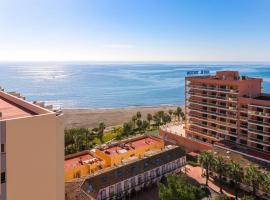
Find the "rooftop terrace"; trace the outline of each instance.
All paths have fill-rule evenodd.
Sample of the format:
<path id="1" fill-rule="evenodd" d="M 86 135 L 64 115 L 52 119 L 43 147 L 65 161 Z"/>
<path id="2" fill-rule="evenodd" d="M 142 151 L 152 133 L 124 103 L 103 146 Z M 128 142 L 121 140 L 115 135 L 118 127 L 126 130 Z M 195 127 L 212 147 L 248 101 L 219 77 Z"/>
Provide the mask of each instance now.
<path id="1" fill-rule="evenodd" d="M 64 164 L 64 169 L 67 170 L 71 169 L 78 166 L 85 164 L 89 164 L 91 163 L 98 162 L 99 159 L 97 158 L 89 152 L 88 151 L 84 151 L 86 152 L 83 152 L 79 154 L 77 154 L 69 158 L 66 158 Z"/>
<path id="2" fill-rule="evenodd" d="M 131 140 L 121 143 L 117 143 L 114 145 L 101 149 L 103 152 L 111 156 L 119 154 L 125 153 L 131 150 L 135 150 L 140 148 L 149 146 L 150 145 L 156 144 L 160 142 L 158 139 L 147 136 L 145 137 L 141 137 Z"/>
<path id="3" fill-rule="evenodd" d="M 25 98 L 19 95 L 21 94 L 14 92 L 12 92 L 8 93 L 3 91 L 0 86 L 0 120 L 7 120 L 11 119 L 28 117 L 36 115 L 52 113 L 52 106 L 47 106 L 42 102 L 36 102 L 32 103 L 25 101 Z"/>

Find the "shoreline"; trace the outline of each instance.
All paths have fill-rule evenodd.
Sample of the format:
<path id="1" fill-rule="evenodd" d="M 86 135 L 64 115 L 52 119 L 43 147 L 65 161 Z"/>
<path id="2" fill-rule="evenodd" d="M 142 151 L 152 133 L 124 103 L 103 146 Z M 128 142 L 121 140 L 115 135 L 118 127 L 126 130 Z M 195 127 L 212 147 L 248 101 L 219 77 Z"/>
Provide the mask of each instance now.
<path id="1" fill-rule="evenodd" d="M 175 110 L 179 106 L 184 110 L 184 106 L 176 105 L 161 105 L 159 106 L 136 106 L 132 107 L 114 108 L 68 108 L 62 109 L 64 116 L 64 128 L 92 128 L 97 127 L 100 122 L 104 122 L 107 128 L 108 127 L 121 125 L 125 122 L 129 121 L 132 117 L 134 115 L 139 111 L 142 115 L 142 119 L 145 119 L 147 114 L 149 113 L 153 114 L 157 112 L 162 110 L 167 112 L 170 109 Z"/>

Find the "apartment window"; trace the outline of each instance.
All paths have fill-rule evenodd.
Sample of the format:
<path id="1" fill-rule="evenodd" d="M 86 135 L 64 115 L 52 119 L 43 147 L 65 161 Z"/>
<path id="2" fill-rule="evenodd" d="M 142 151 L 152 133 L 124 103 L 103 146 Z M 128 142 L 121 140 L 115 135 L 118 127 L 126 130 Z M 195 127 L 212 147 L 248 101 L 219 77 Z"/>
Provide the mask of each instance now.
<path id="1" fill-rule="evenodd" d="M 101 199 L 106 199 L 106 189 L 102 189 L 104 190 L 101 190 Z"/>
<path id="2" fill-rule="evenodd" d="M 160 169 L 158 168 L 157 167 L 156 172 L 157 176 L 160 176 Z"/>
<path id="3" fill-rule="evenodd" d="M 6 183 L 6 174 L 7 173 L 3 172 L 1 174 L 1 183 Z"/>
<path id="4" fill-rule="evenodd" d="M 118 194 L 122 192 L 122 186 L 121 182 L 119 183 L 118 183 L 116 187 L 116 191 Z"/>
<path id="5" fill-rule="evenodd" d="M 147 181 L 148 181 L 148 172 L 145 172 L 144 175 L 144 180 Z"/>
<path id="6" fill-rule="evenodd" d="M 122 171 L 118 171 L 117 174 L 118 177 L 122 177 L 123 176 L 123 172 Z"/>
<path id="7" fill-rule="evenodd" d="M 257 135 L 257 139 L 262 140 L 263 140 L 263 136 L 259 135 Z"/>
<path id="8" fill-rule="evenodd" d="M 263 150 L 263 145 L 258 144 L 255 146 L 259 149 Z"/>
<path id="9" fill-rule="evenodd" d="M 129 183 L 127 179 L 125 182 L 124 180 L 124 190 L 127 190 L 129 187 Z"/>
<path id="10" fill-rule="evenodd" d="M 145 162 L 144 164 L 144 168 L 147 168 L 149 166 L 148 162 Z"/>
<path id="11" fill-rule="evenodd" d="M 107 176 L 103 176 L 102 178 L 101 176 L 101 180 L 104 184 L 104 182 L 107 182 Z"/>
<path id="12" fill-rule="evenodd" d="M 135 177 L 131 178 L 131 187 L 135 187 L 136 185 Z"/>
<path id="13" fill-rule="evenodd" d="M 247 141 L 246 140 L 242 140 L 241 138 L 240 143 L 241 144 L 247 145 Z"/>
<path id="14" fill-rule="evenodd" d="M 5 145 L 3 144 L 1 144 L 1 152 L 4 153 L 5 151 Z"/>
<path id="15" fill-rule="evenodd" d="M 142 175 L 139 175 L 138 178 L 138 184 L 141 184 L 143 182 L 142 177 Z"/>
<path id="16" fill-rule="evenodd" d="M 160 158 L 156 158 L 155 161 L 156 163 L 160 163 Z"/>

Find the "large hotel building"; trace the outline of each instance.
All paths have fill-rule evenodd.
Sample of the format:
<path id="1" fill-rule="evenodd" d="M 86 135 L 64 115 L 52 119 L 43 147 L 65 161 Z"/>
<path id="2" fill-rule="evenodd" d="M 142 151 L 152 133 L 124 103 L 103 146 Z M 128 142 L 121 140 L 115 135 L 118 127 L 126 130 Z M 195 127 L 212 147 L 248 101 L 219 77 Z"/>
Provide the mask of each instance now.
<path id="1" fill-rule="evenodd" d="M 264 162 L 270 162 L 270 94 L 266 94 L 262 93 L 262 79 L 242 76 L 236 71 L 219 71 L 214 75 L 192 76 L 186 78 L 186 112 L 187 116 L 186 127 L 186 136 L 192 139 L 216 145 L 229 150 L 234 150 L 246 155 L 256 158 Z"/>
<path id="2" fill-rule="evenodd" d="M 63 168 L 64 160 L 64 136 L 63 121 L 61 113 L 50 111 L 51 107 L 47 107 L 42 103 L 30 103 L 26 101 L 17 92 L 7 93 L 0 89 L 0 138 L 1 146 L 0 163 L 1 177 L 0 200 L 64 200 L 64 172 Z"/>

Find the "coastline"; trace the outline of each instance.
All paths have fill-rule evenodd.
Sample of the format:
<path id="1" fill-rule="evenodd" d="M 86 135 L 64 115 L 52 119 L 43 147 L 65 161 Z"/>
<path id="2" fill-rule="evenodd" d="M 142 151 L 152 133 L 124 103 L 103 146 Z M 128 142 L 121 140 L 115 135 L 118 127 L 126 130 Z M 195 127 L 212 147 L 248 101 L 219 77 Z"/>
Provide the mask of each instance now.
<path id="1" fill-rule="evenodd" d="M 159 106 L 136 106 L 120 108 L 69 108 L 63 109 L 64 117 L 64 124 L 65 128 L 92 128 L 97 127 L 100 122 L 104 122 L 106 125 L 106 127 L 121 125 L 125 122 L 129 121 L 133 115 L 140 111 L 142 115 L 142 118 L 146 118 L 146 115 L 149 113 L 153 114 L 161 110 L 166 111 L 166 112 L 170 109 L 175 110 L 178 105 L 161 105 Z M 184 108 L 183 104 L 181 107 Z"/>

